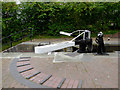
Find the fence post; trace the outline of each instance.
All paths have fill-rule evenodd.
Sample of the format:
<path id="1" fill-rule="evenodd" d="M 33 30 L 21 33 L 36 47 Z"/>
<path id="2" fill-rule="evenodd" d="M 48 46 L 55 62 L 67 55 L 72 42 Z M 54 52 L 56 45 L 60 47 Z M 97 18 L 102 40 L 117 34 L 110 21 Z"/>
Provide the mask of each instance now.
<path id="1" fill-rule="evenodd" d="M 12 48 L 12 38 L 10 34 L 10 42 Z"/>
<path id="2" fill-rule="evenodd" d="M 30 28 L 30 39 L 32 42 L 32 28 Z"/>
<path id="3" fill-rule="evenodd" d="M 22 32 L 21 41 L 23 39 L 23 35 L 24 29 Z"/>

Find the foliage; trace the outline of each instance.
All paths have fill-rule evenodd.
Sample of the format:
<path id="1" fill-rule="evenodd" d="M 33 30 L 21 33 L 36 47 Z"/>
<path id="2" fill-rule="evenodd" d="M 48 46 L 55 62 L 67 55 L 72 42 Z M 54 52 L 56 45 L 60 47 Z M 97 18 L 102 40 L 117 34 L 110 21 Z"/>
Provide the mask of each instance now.
<path id="1" fill-rule="evenodd" d="M 115 2 L 117 3 L 111 2 L 110 3 L 106 2 L 66 2 L 22 2 L 22 3 L 18 5 L 14 2 L 3 2 L 2 5 L 2 26 L 3 34 L 2 32 L 3 37 L 10 35 L 22 30 L 32 28 L 33 31 L 32 32 L 33 35 L 44 35 L 59 36 L 59 31 L 64 31 L 71 32 L 75 30 L 82 29 L 88 29 L 93 32 L 91 34 L 98 33 L 99 31 L 108 32 L 108 30 L 119 30 L 120 28 L 120 13 L 120 2 Z M 22 36 L 22 33 L 11 38 L 14 39 L 14 40 Z M 29 32 L 24 32 L 25 35 L 29 34 L 27 33 Z"/>

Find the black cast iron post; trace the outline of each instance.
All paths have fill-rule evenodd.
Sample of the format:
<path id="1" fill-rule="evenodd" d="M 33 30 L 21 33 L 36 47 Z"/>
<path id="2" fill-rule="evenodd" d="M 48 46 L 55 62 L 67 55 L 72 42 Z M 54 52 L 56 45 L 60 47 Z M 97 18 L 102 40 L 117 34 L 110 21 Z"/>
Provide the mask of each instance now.
<path id="1" fill-rule="evenodd" d="M 10 42 L 12 48 L 12 37 L 11 36 L 13 35 L 10 35 Z"/>
<path id="2" fill-rule="evenodd" d="M 30 39 L 32 42 L 32 28 L 30 28 Z"/>

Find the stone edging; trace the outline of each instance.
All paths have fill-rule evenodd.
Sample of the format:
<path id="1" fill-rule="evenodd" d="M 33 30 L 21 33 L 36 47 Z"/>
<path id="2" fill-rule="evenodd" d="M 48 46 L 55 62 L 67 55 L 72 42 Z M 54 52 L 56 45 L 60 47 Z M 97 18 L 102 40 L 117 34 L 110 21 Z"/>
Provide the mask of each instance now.
<path id="1" fill-rule="evenodd" d="M 17 67 L 16 64 L 18 60 L 18 58 L 14 58 L 10 65 L 10 72 L 15 79 L 22 84 L 29 87 L 30 88 L 51 88 L 46 86 L 45 86 L 32 82 L 31 81 L 26 79 L 17 71 Z"/>

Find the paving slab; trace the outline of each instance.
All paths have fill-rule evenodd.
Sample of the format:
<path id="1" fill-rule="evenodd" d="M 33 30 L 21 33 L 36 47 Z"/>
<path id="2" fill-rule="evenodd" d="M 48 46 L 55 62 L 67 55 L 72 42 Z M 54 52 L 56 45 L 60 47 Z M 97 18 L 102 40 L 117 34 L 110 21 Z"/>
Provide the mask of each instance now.
<path id="1" fill-rule="evenodd" d="M 26 86 L 18 82 L 11 74 L 9 70 L 10 70 L 9 65 L 10 67 L 10 63 L 11 63 L 13 59 L 7 59 L 3 58 L 2 61 L 2 88 L 28 88 L 28 86 Z"/>
<path id="2" fill-rule="evenodd" d="M 31 58 L 31 65 L 37 70 L 43 72 L 47 74 L 51 74 L 58 77 L 67 78 L 75 80 L 82 80 L 83 82 L 83 87 L 86 88 L 95 88 L 99 87 L 106 88 L 117 88 L 118 86 L 118 54 L 116 53 L 109 53 L 109 56 L 93 56 L 94 55 L 90 54 L 88 55 L 92 55 L 92 57 L 94 57 L 93 60 L 91 60 L 88 58 L 87 58 L 88 60 L 83 59 L 83 60 L 76 62 L 69 62 L 54 63 L 52 62 L 54 58 L 51 57 L 49 58 L 44 57 L 40 58 L 37 57 Z"/>
<path id="3" fill-rule="evenodd" d="M 0 62 L 0 71 L 2 67 L 2 81 L 0 84 L 4 88 L 29 88 L 29 85 L 20 83 L 13 75 L 11 75 L 10 69 L 9 67 L 14 58 L 24 57 L 26 56 L 33 57 L 30 59 L 30 63 L 34 69 L 43 73 L 44 73 L 43 78 L 41 78 L 41 80 L 47 75 L 51 74 L 55 76 L 55 77 L 66 78 L 67 78 L 65 82 L 62 87 L 67 87 L 68 84 L 71 79 L 73 80 L 81 80 L 83 81 L 82 86 L 82 88 L 118 88 L 118 56 L 120 53 L 120 52 L 117 52 L 109 53 L 109 56 L 94 56 L 94 59 L 83 61 L 83 60 L 79 62 L 67 62 L 57 63 L 53 63 L 54 55 L 54 53 L 50 54 L 51 55 L 46 54 L 42 54 L 26 53 L 18 53 L 14 52 L 16 53 L 0 53 L 3 56 L 0 56 L 0 60 L 1 58 L 2 62 Z M 56 39 L 57 40 L 53 43 L 60 42 L 62 41 L 57 39 Z M 116 40 L 116 42 L 112 42 L 117 44 L 117 39 L 111 39 L 112 41 Z M 77 87 L 77 84 L 73 85 L 75 87 Z M 31 78 L 31 81 L 35 79 L 33 78 Z M 53 85 L 53 87 L 56 87 L 56 85 Z M 87 58 L 85 59 L 89 59 L 91 58 Z M 53 42 L 54 40 L 54 39 L 52 40 Z M 37 74 L 36 78 L 38 76 Z M 58 80 L 54 81 L 57 82 L 57 81 Z M 78 83 L 77 81 L 75 82 Z M 66 40 L 68 40 L 67 38 Z"/>

